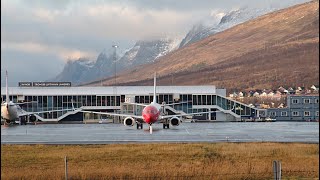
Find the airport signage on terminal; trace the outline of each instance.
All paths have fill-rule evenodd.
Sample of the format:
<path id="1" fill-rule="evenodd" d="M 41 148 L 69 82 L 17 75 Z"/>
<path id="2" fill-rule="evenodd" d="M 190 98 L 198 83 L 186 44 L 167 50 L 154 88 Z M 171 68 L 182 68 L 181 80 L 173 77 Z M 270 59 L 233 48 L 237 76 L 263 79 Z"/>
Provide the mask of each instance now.
<path id="1" fill-rule="evenodd" d="M 19 82 L 19 87 L 71 87 L 71 82 Z"/>
<path id="2" fill-rule="evenodd" d="M 19 82 L 19 87 L 32 87 L 32 82 Z"/>

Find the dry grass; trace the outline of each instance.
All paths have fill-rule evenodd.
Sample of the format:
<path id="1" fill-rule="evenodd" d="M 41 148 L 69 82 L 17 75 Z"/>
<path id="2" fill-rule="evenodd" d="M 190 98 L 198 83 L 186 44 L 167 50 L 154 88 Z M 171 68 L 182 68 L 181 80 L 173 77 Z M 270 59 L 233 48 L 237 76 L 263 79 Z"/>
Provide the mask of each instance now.
<path id="1" fill-rule="evenodd" d="M 1 179 L 64 179 L 64 157 L 68 156 L 69 179 L 272 179 L 273 175 L 272 170 L 272 164 L 273 160 L 280 160 L 282 163 L 282 177 L 291 179 L 308 178 L 319 178 L 319 149 L 318 144 L 280 143 L 204 143 L 200 144 L 122 144 L 100 145 L 1 145 Z"/>

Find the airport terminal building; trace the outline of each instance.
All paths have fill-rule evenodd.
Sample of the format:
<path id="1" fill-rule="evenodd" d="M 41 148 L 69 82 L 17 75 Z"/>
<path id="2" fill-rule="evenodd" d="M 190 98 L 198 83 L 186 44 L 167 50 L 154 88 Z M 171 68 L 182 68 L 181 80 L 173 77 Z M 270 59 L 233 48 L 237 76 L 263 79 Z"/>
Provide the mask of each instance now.
<path id="1" fill-rule="evenodd" d="M 30 102 L 20 106 L 22 111 L 33 112 L 46 111 L 63 110 L 54 112 L 35 114 L 36 118 L 41 121 L 53 121 L 57 122 L 72 121 L 82 121 L 91 119 L 95 120 L 102 119 L 110 119 L 111 117 L 89 113 L 83 113 L 78 110 L 72 111 L 72 106 L 85 110 L 104 112 L 112 112 L 139 115 L 144 107 L 127 103 L 130 102 L 148 104 L 152 102 L 153 98 L 153 86 L 112 86 L 90 87 L 74 87 L 70 86 L 29 86 L 9 87 L 10 100 L 14 102 Z M 218 111 L 210 114 L 194 115 L 191 119 L 217 121 L 238 121 L 244 118 L 252 118 L 263 117 L 267 114 L 265 110 L 254 108 L 226 97 L 226 89 L 218 89 L 214 86 L 157 86 L 157 101 L 159 104 L 164 103 L 168 104 L 175 103 L 182 103 L 167 106 L 163 113 L 170 114 L 175 114 L 192 113 L 210 111 Z M 1 101 L 5 101 L 5 88 L 1 88 Z"/>

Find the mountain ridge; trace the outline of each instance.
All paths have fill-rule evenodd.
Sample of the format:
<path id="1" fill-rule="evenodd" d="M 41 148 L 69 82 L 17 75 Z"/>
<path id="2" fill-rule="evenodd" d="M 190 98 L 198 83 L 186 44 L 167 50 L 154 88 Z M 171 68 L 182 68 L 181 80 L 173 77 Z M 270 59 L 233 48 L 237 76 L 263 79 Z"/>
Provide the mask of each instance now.
<path id="1" fill-rule="evenodd" d="M 232 10 L 227 13 L 220 13 L 214 17 L 212 15 L 208 18 L 194 25 L 185 36 L 183 40 L 176 38 L 166 38 L 143 41 L 144 40 L 137 41 L 134 46 L 126 51 L 123 55 L 118 58 L 116 65 L 114 62 L 115 60 L 112 54 L 108 55 L 104 52 L 100 53 L 97 58 L 96 63 L 89 70 L 85 67 L 78 66 L 82 63 L 77 63 L 76 60 L 72 63 L 67 63 L 66 66 L 61 73 L 50 81 L 64 81 L 69 80 L 75 85 L 94 80 L 98 80 L 101 84 L 101 79 L 107 77 L 111 76 L 116 72 L 131 70 L 129 69 L 143 64 L 151 63 L 163 56 L 174 50 L 198 41 L 212 34 L 216 33 L 240 23 L 258 16 L 274 9 L 257 9 L 241 8 L 236 10 Z M 72 66 L 80 67 L 79 68 L 81 70 L 76 72 L 69 70 L 74 68 L 70 67 Z M 80 77 L 75 77 L 76 73 Z"/>
<path id="2" fill-rule="evenodd" d="M 117 82 L 122 85 L 139 83 L 142 84 L 150 84 L 150 77 L 146 77 L 146 74 L 152 74 L 154 70 L 163 77 L 160 81 L 164 85 L 170 85 L 172 81 L 170 77 L 174 75 L 176 85 L 188 85 L 211 84 L 230 89 L 241 88 L 245 89 L 262 87 L 267 88 L 281 84 L 296 84 L 300 82 L 299 78 L 305 78 L 304 83 L 308 84 L 313 83 L 317 83 L 319 79 L 319 63 L 318 59 L 319 53 L 319 1 L 312 1 L 284 9 L 269 13 L 247 22 L 242 23 L 224 31 L 212 35 L 200 41 L 171 52 L 158 61 L 139 68 L 134 68 L 129 72 L 118 73 Z M 112 84 L 110 78 L 103 82 L 106 86 Z M 237 83 L 235 78 L 244 77 L 239 80 L 242 84 Z M 245 77 L 251 70 L 250 78 Z M 265 62 L 264 67 L 257 62 Z M 288 70 L 288 64 L 292 65 L 292 69 Z M 218 69 L 222 65 L 224 66 L 224 70 Z M 283 81 L 283 76 L 289 79 Z"/>
<path id="3" fill-rule="evenodd" d="M 180 44 L 179 48 L 180 48 L 191 43 L 193 43 L 205 38 L 209 36 L 217 33 L 247 21 L 258 17 L 265 14 L 280 9 L 278 8 L 253 8 L 244 7 L 237 9 L 229 12 L 223 15 L 219 21 L 220 22 L 216 24 L 213 22 L 209 23 L 211 25 L 206 25 L 207 23 L 201 23 L 194 25 L 191 29 L 187 34 Z"/>
<path id="4" fill-rule="evenodd" d="M 118 54 L 113 53 L 109 54 L 105 52 L 100 53 L 95 61 L 90 60 L 85 58 L 80 58 L 76 60 L 69 60 L 66 64 L 61 73 L 55 77 L 47 81 L 69 81 L 76 85 L 80 84 L 84 82 L 89 82 L 94 80 L 98 80 L 104 77 L 108 77 L 112 75 L 116 72 L 122 71 L 132 67 L 138 66 L 142 64 L 151 63 L 155 61 L 160 57 L 165 55 L 174 49 L 177 44 L 175 39 L 166 38 L 166 39 L 155 40 L 137 41 L 135 45 L 132 48 L 127 50 L 120 58 Z M 86 65 L 90 63 L 90 66 Z"/>

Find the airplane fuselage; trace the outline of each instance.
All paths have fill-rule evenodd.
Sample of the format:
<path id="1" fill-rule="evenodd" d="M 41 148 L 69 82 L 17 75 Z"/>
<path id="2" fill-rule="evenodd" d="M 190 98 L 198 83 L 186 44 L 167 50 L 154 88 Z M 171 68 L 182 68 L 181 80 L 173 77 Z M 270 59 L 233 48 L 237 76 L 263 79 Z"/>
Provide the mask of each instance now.
<path id="1" fill-rule="evenodd" d="M 142 114 L 143 120 L 146 121 L 144 122 L 148 124 L 152 124 L 154 123 L 159 119 L 161 106 L 159 104 L 155 103 L 151 103 L 151 104 L 147 106 L 143 109 Z"/>
<path id="2" fill-rule="evenodd" d="M 6 120 L 9 121 L 14 121 L 19 118 L 17 107 L 15 104 L 10 101 L 9 103 L 6 102 L 1 105 L 1 117 Z"/>

